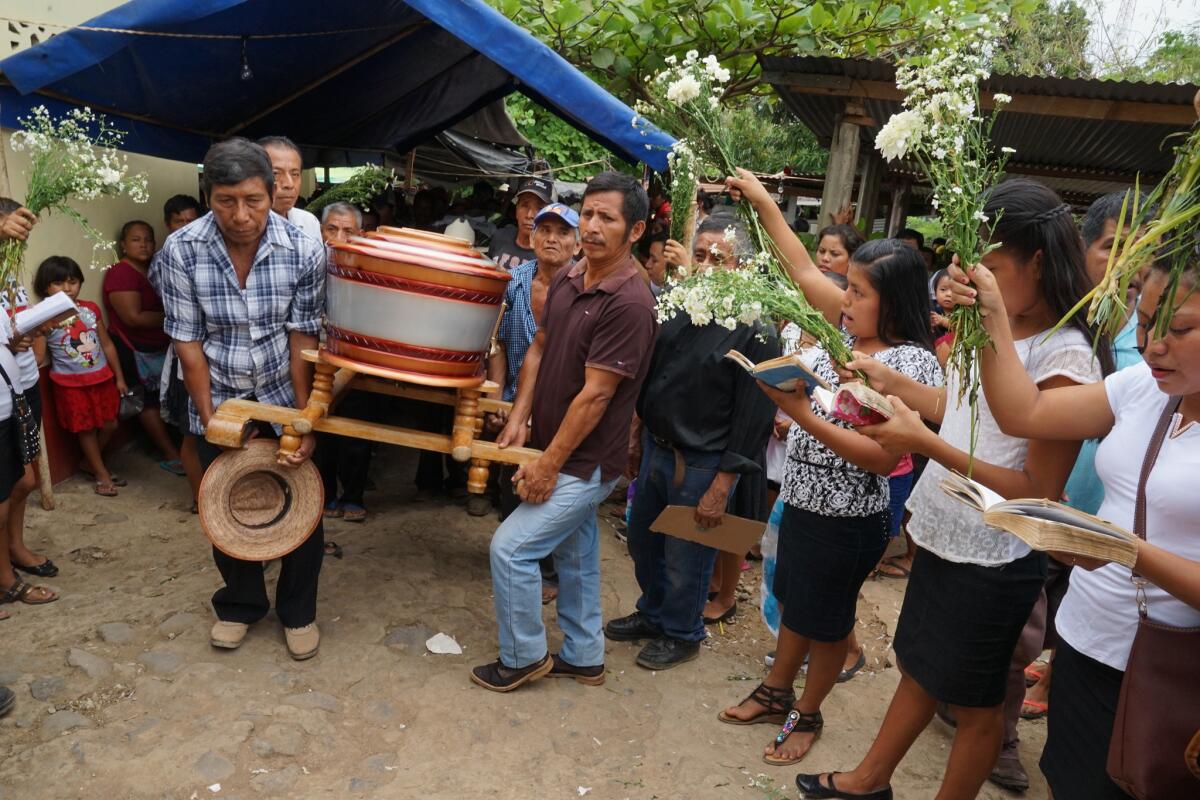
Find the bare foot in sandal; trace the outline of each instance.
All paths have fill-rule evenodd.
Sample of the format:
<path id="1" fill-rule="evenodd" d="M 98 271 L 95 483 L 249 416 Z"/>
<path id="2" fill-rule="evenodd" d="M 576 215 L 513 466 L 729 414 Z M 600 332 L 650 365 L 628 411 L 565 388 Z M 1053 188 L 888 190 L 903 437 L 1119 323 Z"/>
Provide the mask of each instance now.
<path id="1" fill-rule="evenodd" d="M 118 496 L 118 492 L 113 482 L 109 481 L 96 481 L 95 483 L 94 490 L 95 494 L 107 497 L 114 497 Z"/>
<path id="2" fill-rule="evenodd" d="M 59 597 L 53 590 L 40 586 L 34 586 L 20 579 L 16 579 L 8 587 L 0 586 L 0 604 L 20 602 L 31 605 L 40 605 L 56 601 Z"/>
<path id="3" fill-rule="evenodd" d="M 795 764 L 805 756 L 819 737 L 823 728 L 823 718 L 819 711 L 806 713 L 793 709 L 775 739 L 764 748 L 764 761 L 769 764 L 780 766 Z"/>
<path id="4" fill-rule="evenodd" d="M 720 721 L 740 725 L 766 723 L 779 725 L 783 723 L 796 698 L 792 687 L 780 688 L 770 686 L 762 682 L 743 700 L 738 704 L 727 708 L 718 715 Z"/>

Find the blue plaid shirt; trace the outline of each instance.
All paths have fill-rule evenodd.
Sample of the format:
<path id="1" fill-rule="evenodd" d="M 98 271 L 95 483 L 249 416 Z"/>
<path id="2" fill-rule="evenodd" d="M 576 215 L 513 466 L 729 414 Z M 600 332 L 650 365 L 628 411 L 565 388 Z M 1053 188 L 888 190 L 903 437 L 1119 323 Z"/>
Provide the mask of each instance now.
<path id="1" fill-rule="evenodd" d="M 511 402 L 515 399 L 519 374 L 528 350 L 538 330 L 538 322 L 535 318 L 531 305 L 531 292 L 532 282 L 537 270 L 537 260 L 531 260 L 511 269 L 511 279 L 506 289 L 505 298 L 507 309 L 498 329 L 497 337 L 504 347 L 506 358 L 506 373 L 502 396 L 503 401 Z"/>
<path id="2" fill-rule="evenodd" d="M 278 214 L 271 213 L 248 277 L 246 288 L 242 289 L 213 215 L 209 213 L 170 236 L 156 259 L 155 276 L 165 309 L 165 331 L 172 339 L 183 342 L 201 342 L 209 366 L 213 407 L 217 407 L 226 399 L 251 396 L 265 403 L 294 407 L 295 397 L 290 372 L 289 333 L 293 331 L 317 337 L 323 312 L 326 257 L 324 248 Z M 189 429 L 200 436 L 204 430 L 193 402 L 189 399 Z"/>

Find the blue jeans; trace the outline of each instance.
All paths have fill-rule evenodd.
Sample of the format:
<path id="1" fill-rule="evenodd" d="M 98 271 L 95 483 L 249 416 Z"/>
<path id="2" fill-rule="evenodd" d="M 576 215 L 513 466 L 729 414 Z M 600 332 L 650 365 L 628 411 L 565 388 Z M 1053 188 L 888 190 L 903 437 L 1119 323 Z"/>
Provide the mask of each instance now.
<path id="1" fill-rule="evenodd" d="M 685 641 L 702 641 L 706 635 L 702 615 L 717 550 L 713 548 L 651 531 L 650 527 L 668 505 L 696 506 L 711 484 L 718 471 L 721 454 L 681 450 L 686 466 L 681 486 L 674 485 L 676 465 L 674 451 L 658 446 L 647 434 L 644 438 L 643 455 L 628 524 L 628 549 L 634 563 L 635 576 L 642 593 L 636 607 L 650 623 L 661 628 L 666 636 Z"/>
<path id="2" fill-rule="evenodd" d="M 522 503 L 498 528 L 491 543 L 490 558 L 501 661 L 505 667 L 519 669 L 542 660 L 548 650 L 541 609 L 542 579 L 538 562 L 553 552 L 558 574 L 557 616 L 564 638 L 560 656 L 574 666 L 599 666 L 604 661 L 599 568 L 599 537 L 595 509 L 612 490 L 617 480 L 602 481 L 598 467 L 588 481 L 560 473 L 553 495 L 543 504 Z"/>

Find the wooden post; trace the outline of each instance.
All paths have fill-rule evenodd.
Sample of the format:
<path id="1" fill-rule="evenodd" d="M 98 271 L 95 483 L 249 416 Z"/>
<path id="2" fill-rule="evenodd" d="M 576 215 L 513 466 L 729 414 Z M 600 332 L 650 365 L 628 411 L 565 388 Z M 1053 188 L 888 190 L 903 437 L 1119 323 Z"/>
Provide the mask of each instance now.
<path id="1" fill-rule="evenodd" d="M 892 188 L 891 197 L 891 203 L 887 231 L 889 237 L 893 237 L 904 227 L 907 220 L 907 216 L 911 187 L 910 182 L 906 181 Z"/>
<path id="2" fill-rule="evenodd" d="M 817 228 L 819 229 L 832 223 L 833 215 L 850 202 L 857 165 L 860 142 L 860 130 L 858 125 L 840 116 L 836 125 L 832 139 L 824 189 L 822 195 Z"/>
<path id="3" fill-rule="evenodd" d="M 451 455 L 456 461 L 467 462 L 471 457 L 471 445 L 476 436 L 476 420 L 479 414 L 479 400 L 481 393 L 478 389 L 468 389 L 464 388 L 458 390 L 458 399 L 452 429 L 452 446 Z"/>
<path id="4" fill-rule="evenodd" d="M 885 165 L 881 157 L 873 152 L 866 155 L 857 203 L 856 223 L 866 223 L 861 225 L 865 238 L 870 238 L 879 210 L 879 194 Z"/>

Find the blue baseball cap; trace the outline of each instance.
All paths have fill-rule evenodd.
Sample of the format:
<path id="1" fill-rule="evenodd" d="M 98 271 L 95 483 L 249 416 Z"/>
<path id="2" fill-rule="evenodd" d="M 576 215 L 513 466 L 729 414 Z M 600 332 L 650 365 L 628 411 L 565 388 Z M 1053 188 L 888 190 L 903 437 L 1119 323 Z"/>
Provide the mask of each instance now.
<path id="1" fill-rule="evenodd" d="M 534 225 L 535 227 L 545 218 L 549 216 L 556 216 L 571 228 L 578 228 L 579 222 L 579 216 L 577 212 L 565 204 L 556 202 L 548 205 L 538 212 L 534 219 Z"/>

